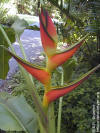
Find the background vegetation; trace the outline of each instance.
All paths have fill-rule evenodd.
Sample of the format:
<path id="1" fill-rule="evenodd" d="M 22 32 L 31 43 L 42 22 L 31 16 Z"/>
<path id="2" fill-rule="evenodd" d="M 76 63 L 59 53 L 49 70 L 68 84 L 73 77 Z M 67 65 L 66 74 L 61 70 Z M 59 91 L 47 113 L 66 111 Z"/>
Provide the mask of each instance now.
<path id="1" fill-rule="evenodd" d="M 43 3 L 43 6 L 48 10 L 51 15 L 51 16 L 60 21 L 55 21 L 56 26 L 59 37 L 59 42 L 63 42 L 69 44 L 69 45 L 75 42 L 87 33 L 90 33 L 89 37 L 86 39 L 85 43 L 76 54 L 74 58 L 77 58 L 75 67 L 73 69 L 72 79 L 70 80 L 73 80 L 81 74 L 87 71 L 86 67 L 88 70 L 93 67 L 100 63 L 100 1 L 98 0 L 39 0 L 17 0 L 12 4 L 16 5 L 17 13 L 22 14 L 34 15 L 38 15 L 38 9 L 41 3 Z M 97 103 L 96 102 L 96 96 L 100 86 L 100 71 L 97 71 L 91 78 L 79 87 L 74 91 L 64 97 L 63 105 L 62 120 L 62 132 L 60 133 L 66 133 L 66 131 L 69 133 L 91 133 L 92 119 L 92 105 Z M 13 95 L 18 95 L 22 93 L 23 93 L 30 105 L 33 106 L 31 101 L 30 96 L 27 96 L 27 91 L 29 91 L 23 88 L 25 88 L 25 84 L 24 80 L 20 73 L 18 71 L 12 79 L 8 81 L 8 85 L 7 87 L 9 88 Z M 4 25 L 11 25 L 14 21 L 16 17 L 7 15 L 7 11 L 8 13 L 9 9 L 3 7 L 3 6 L 7 1 L 8 3 L 12 0 L 1 0 L 0 5 L 0 23 Z M 53 84 L 60 84 L 59 80 L 61 76 L 60 75 L 57 69 L 53 75 Z M 43 95 L 42 85 L 35 81 L 35 86 L 38 90 L 41 96 Z M 54 104 L 56 105 L 56 109 L 55 114 L 57 114 L 58 102 L 58 101 Z M 64 70 L 68 69 L 69 68 L 65 65 Z M 65 83 L 66 81 L 66 75 L 65 77 Z"/>

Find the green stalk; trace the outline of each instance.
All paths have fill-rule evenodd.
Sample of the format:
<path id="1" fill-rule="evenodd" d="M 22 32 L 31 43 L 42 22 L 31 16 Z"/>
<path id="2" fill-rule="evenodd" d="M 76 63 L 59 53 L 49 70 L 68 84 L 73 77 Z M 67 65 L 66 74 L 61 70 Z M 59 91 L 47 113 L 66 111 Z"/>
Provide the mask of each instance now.
<path id="1" fill-rule="evenodd" d="M 46 99 L 43 98 L 43 107 L 45 111 L 46 116 L 47 114 L 48 121 L 47 125 L 48 129 L 49 132 L 47 133 L 56 133 L 55 130 L 55 122 L 54 109 L 54 104 L 52 103 L 48 105 L 44 104 Z M 51 80 L 50 80 L 48 85 L 46 86 L 45 87 L 45 91 L 44 96 L 46 92 L 47 93 L 49 90 L 50 92 L 51 86 Z"/>
<path id="2" fill-rule="evenodd" d="M 30 91 L 35 104 L 35 106 L 37 110 L 37 112 L 38 112 L 41 119 L 40 119 L 44 128 L 46 131 L 46 133 L 48 133 L 47 130 L 46 123 L 47 125 L 48 121 L 43 109 L 42 104 L 40 100 L 40 98 L 37 92 L 34 88 L 34 84 L 31 77 L 30 78 L 30 74 L 26 72 L 22 66 L 18 64 L 25 79 L 26 80 L 27 86 L 28 87 Z M 1 29 L 3 36 L 4 34 L 4 37 L 8 44 L 14 54 L 16 54 L 11 42 L 10 41 L 6 33 L 0 24 L 0 31 Z"/>
<path id="3" fill-rule="evenodd" d="M 62 96 L 59 100 L 59 105 L 58 114 L 58 118 L 57 129 L 57 133 L 60 133 L 61 127 L 61 119 L 62 107 L 63 98 Z M 61 85 L 63 85 L 64 79 L 64 72 L 62 72 L 61 77 Z"/>
<path id="4" fill-rule="evenodd" d="M 24 50 L 23 45 L 21 41 L 19 36 L 17 35 L 19 34 L 16 34 L 16 38 L 18 42 L 22 53 L 25 60 L 27 61 L 27 57 Z"/>
<path id="5" fill-rule="evenodd" d="M 7 42 L 13 53 L 15 53 L 14 48 L 13 49 L 12 44 L 9 39 L 6 33 L 2 27 L 0 23 L 0 29 L 4 37 Z"/>
<path id="6" fill-rule="evenodd" d="M 27 57 L 25 53 L 25 51 L 23 47 L 23 45 L 21 41 L 19 36 L 17 35 L 19 34 L 16 34 L 16 38 L 18 42 L 23 56 L 26 61 L 27 61 Z M 28 74 L 30 78 L 33 83 L 34 84 L 32 76 L 28 73 Z"/>
<path id="7" fill-rule="evenodd" d="M 49 104 L 49 105 L 46 110 L 47 115 L 48 119 L 48 129 L 49 133 L 56 133 L 55 126 L 55 121 L 54 108 L 54 103 L 53 103 Z M 45 86 L 45 90 L 46 92 L 51 90 L 51 77 L 50 80 L 48 86 Z M 46 55 L 46 68 L 48 72 L 50 72 L 50 76 L 51 76 L 51 72 L 48 70 L 48 64 L 47 66 L 48 62 L 48 58 Z"/>
<path id="8" fill-rule="evenodd" d="M 40 133 L 49 133 L 48 128 L 47 131 L 45 131 L 41 122 L 39 117 L 38 116 L 38 121 L 39 125 Z"/>
<path id="9" fill-rule="evenodd" d="M 56 133 L 55 126 L 55 121 L 54 108 L 54 103 L 51 103 L 49 106 L 48 110 L 48 114 L 49 128 L 49 133 Z"/>

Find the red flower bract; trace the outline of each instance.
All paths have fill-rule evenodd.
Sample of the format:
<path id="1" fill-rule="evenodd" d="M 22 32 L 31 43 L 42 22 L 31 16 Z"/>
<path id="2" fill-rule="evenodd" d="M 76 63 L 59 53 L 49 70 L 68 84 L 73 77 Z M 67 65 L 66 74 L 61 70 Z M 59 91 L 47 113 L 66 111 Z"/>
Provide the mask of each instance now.
<path id="1" fill-rule="evenodd" d="M 48 14 L 48 13 L 45 9 L 41 9 L 41 13 L 39 17 L 40 19 L 40 27 L 41 39 L 44 50 L 47 55 L 47 56 L 51 56 L 52 55 L 56 52 L 57 42 L 57 36 L 56 29 L 51 19 Z"/>
<path id="2" fill-rule="evenodd" d="M 46 99 L 47 97 L 47 102 L 50 103 L 60 97 L 63 96 L 68 93 L 75 89 L 77 87 L 84 81 L 94 72 L 99 68 L 100 68 L 100 64 L 98 65 L 94 68 L 88 72 L 78 79 L 72 83 L 71 83 L 68 85 L 61 87 L 56 88 L 58 87 L 51 88 L 53 89 L 51 90 L 45 94 Z"/>

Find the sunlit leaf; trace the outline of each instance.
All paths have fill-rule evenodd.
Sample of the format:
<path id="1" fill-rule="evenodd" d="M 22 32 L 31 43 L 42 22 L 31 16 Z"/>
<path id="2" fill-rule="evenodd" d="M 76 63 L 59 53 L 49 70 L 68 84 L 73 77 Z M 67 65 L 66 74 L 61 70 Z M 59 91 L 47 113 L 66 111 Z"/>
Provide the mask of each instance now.
<path id="1" fill-rule="evenodd" d="M 16 19 L 14 23 L 12 25 L 13 30 L 14 28 L 15 34 L 16 32 L 19 36 L 23 33 L 25 29 L 28 25 L 28 23 L 23 19 Z"/>
<path id="2" fill-rule="evenodd" d="M 60 97 L 65 95 L 73 90 L 77 87 L 84 81 L 94 72 L 99 68 L 100 68 L 100 64 L 98 65 L 94 68 L 85 74 L 81 77 L 75 81 L 65 86 L 61 87 L 56 87 L 52 88 L 52 90 L 46 93 L 45 96 L 48 102 L 49 103 L 55 100 Z"/>
<path id="3" fill-rule="evenodd" d="M 40 27 L 41 39 L 44 50 L 48 56 L 53 55 L 56 51 L 57 36 L 56 29 L 51 19 L 48 14 L 48 13 L 45 9 L 41 9 L 41 13 L 39 17 L 40 17 Z"/>

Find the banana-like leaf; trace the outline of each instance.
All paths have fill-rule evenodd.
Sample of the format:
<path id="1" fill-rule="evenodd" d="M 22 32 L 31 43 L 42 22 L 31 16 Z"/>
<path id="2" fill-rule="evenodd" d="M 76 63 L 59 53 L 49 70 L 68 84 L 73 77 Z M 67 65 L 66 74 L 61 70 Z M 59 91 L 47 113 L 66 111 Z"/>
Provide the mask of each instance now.
<path id="1" fill-rule="evenodd" d="M 41 13 L 39 17 L 40 19 L 40 27 L 41 39 L 44 50 L 48 56 L 52 55 L 56 52 L 57 36 L 56 29 L 51 19 L 48 14 L 48 13 L 45 9 L 41 9 Z"/>
<path id="2" fill-rule="evenodd" d="M 11 57 L 8 53 L 4 51 L 5 50 L 1 48 L 3 47 L 0 47 L 0 79 L 5 79 L 9 70 L 9 67 L 8 62 Z M 4 29 L 9 38 L 12 43 L 15 42 L 15 34 L 13 29 L 8 27 L 4 27 Z M 8 47 L 9 46 L 6 41 L 1 31 L 1 28 L 0 30 L 0 46 L 2 45 Z"/>
<path id="3" fill-rule="evenodd" d="M 31 107 L 26 101 L 24 97 L 23 95 L 22 97 L 22 95 L 18 97 L 19 96 L 14 97 L 9 95 L 10 94 L 4 94 L 0 93 L 0 127 L 2 130 L 9 131 L 25 131 L 27 133 L 37 133 L 37 118 L 36 114 Z"/>
<path id="4" fill-rule="evenodd" d="M 45 99 L 46 99 L 48 103 L 50 103 L 60 97 L 65 95 L 73 90 L 77 87 L 84 81 L 94 72 L 99 68 L 100 68 L 100 64 L 98 65 L 94 68 L 85 74 L 81 77 L 75 81 L 65 86 L 61 87 L 57 87 L 51 88 L 53 89 L 45 94 Z"/>
<path id="5" fill-rule="evenodd" d="M 20 36 L 24 31 L 28 25 L 28 23 L 23 19 L 18 19 L 20 18 L 16 19 L 14 23 L 12 25 L 13 30 L 14 28 L 15 33 L 19 35 Z"/>
<path id="6" fill-rule="evenodd" d="M 87 36 L 87 35 L 81 39 L 78 43 L 72 45 L 62 52 L 59 52 L 52 56 L 48 59 L 48 70 L 51 71 L 57 67 L 61 65 L 70 58 L 71 58 L 78 49 L 83 43 L 85 39 Z"/>
<path id="7" fill-rule="evenodd" d="M 18 56 L 14 54 L 10 51 L 8 49 L 4 48 L 6 51 L 7 52 L 13 57 L 14 57 L 14 58 L 19 64 L 23 66 L 26 71 L 27 71 L 34 77 L 42 83 L 44 84 L 48 84 L 50 78 L 50 74 L 43 68 L 39 66 L 32 64 L 26 61 Z"/>

